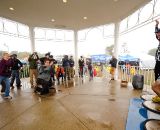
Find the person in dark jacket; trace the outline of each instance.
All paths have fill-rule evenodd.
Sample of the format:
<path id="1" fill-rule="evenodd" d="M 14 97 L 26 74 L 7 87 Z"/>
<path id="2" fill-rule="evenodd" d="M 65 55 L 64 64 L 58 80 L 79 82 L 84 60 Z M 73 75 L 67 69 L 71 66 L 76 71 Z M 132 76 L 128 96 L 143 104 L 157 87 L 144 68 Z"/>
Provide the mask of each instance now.
<path id="1" fill-rule="evenodd" d="M 68 60 L 68 55 L 65 55 L 63 59 L 62 60 L 62 65 L 64 69 L 65 73 L 64 76 L 64 78 L 65 82 L 67 77 L 69 81 L 70 79 L 69 70 L 70 66 L 69 59 Z"/>
<path id="2" fill-rule="evenodd" d="M 79 78 L 80 76 L 83 77 L 84 71 L 83 73 L 84 65 L 85 65 L 83 56 L 80 56 L 80 58 L 78 62 L 79 64 Z"/>
<path id="3" fill-rule="evenodd" d="M 69 71 L 70 77 L 73 78 L 74 76 L 74 63 L 73 56 L 70 56 L 69 62 L 70 66 Z"/>
<path id="4" fill-rule="evenodd" d="M 11 57 L 13 60 L 13 65 L 11 69 L 12 70 L 11 79 L 10 85 L 12 88 L 13 89 L 14 88 L 13 84 L 15 79 L 16 79 L 16 85 L 18 89 L 21 87 L 21 83 L 19 75 L 19 71 L 22 69 L 23 65 L 19 59 L 17 59 L 17 55 L 15 54 L 14 53 Z"/>
<path id="5" fill-rule="evenodd" d="M 156 51 L 155 58 L 156 62 L 154 70 L 155 76 L 155 82 L 157 80 L 160 75 L 160 28 L 158 28 L 159 22 L 157 19 L 156 22 L 155 31 L 156 37 L 158 41 L 159 42 L 158 47 Z"/>
<path id="6" fill-rule="evenodd" d="M 10 91 L 10 83 L 9 78 L 11 75 L 11 68 L 13 63 L 12 59 L 11 59 L 9 54 L 8 53 L 4 53 L 3 56 L 2 60 L 0 62 L 0 85 L 2 81 L 2 79 L 5 83 L 5 87 L 6 85 L 4 98 L 6 99 L 10 99 L 13 98 L 9 95 Z"/>
<path id="7" fill-rule="evenodd" d="M 28 59 L 29 63 L 29 72 L 31 87 L 34 88 L 32 87 L 36 86 L 37 80 L 38 71 L 37 68 L 38 64 L 37 66 L 37 62 L 39 59 L 38 55 L 35 51 L 34 53 L 30 55 Z M 35 78 L 35 85 L 33 85 L 33 74 Z"/>
<path id="8" fill-rule="evenodd" d="M 156 37 L 159 43 L 158 47 L 156 51 L 155 58 L 156 62 L 154 71 L 155 75 L 155 81 L 152 85 L 152 89 L 160 98 L 160 28 L 158 28 L 159 22 L 157 19 L 156 22 L 155 31 Z"/>
<path id="9" fill-rule="evenodd" d="M 39 69 L 37 81 L 37 84 L 40 85 L 42 85 L 42 89 L 40 93 L 41 95 L 49 93 L 50 81 L 51 77 L 50 70 L 51 69 L 50 60 L 49 59 L 45 59 L 44 61 L 44 65 L 41 65 Z M 35 92 L 36 90 L 37 92 L 38 86 L 35 88 Z"/>
<path id="10" fill-rule="evenodd" d="M 113 55 L 112 58 L 109 63 L 110 65 L 111 63 L 111 67 L 110 74 L 112 75 L 111 80 L 114 80 L 114 77 L 117 64 L 117 60 Z"/>

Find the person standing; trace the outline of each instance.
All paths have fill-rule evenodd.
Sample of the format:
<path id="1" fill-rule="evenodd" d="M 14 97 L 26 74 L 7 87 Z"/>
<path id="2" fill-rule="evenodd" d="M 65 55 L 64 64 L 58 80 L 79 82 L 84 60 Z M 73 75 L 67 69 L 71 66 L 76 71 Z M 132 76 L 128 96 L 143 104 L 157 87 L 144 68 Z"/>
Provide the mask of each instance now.
<path id="1" fill-rule="evenodd" d="M 5 94 L 4 98 L 6 99 L 10 99 L 13 98 L 9 95 L 10 91 L 10 82 L 9 78 L 11 75 L 11 68 L 13 64 L 12 58 L 11 60 L 9 53 L 8 55 L 8 53 L 4 53 L 3 56 L 2 60 L 0 62 L 0 85 L 3 79 L 4 82 L 6 87 L 5 90 Z"/>
<path id="2" fill-rule="evenodd" d="M 156 62 L 154 70 L 155 76 L 155 81 L 152 85 L 152 89 L 160 98 L 160 28 L 158 28 L 159 22 L 160 21 L 156 20 L 155 32 L 157 40 L 158 40 L 159 44 L 155 54 L 155 58 Z"/>
<path id="3" fill-rule="evenodd" d="M 68 57 L 68 55 L 65 55 L 63 59 L 62 60 L 62 65 L 64 69 L 65 75 L 64 73 L 64 78 L 65 82 L 67 77 L 69 81 L 70 80 L 70 76 L 69 72 L 70 64 Z"/>
<path id="4" fill-rule="evenodd" d="M 37 66 L 37 60 L 38 62 L 39 58 L 36 52 L 35 52 L 31 55 L 30 55 L 28 59 L 29 63 L 29 70 L 30 82 L 32 89 L 34 87 L 33 80 L 33 76 L 34 74 L 35 82 L 36 84 L 37 82 L 37 78 L 38 72 L 37 68 L 38 64 Z"/>
<path id="5" fill-rule="evenodd" d="M 70 66 L 69 71 L 70 77 L 73 78 L 74 76 L 74 63 L 73 56 L 70 56 L 69 62 Z"/>
<path id="6" fill-rule="evenodd" d="M 55 74 L 56 74 L 55 70 L 55 66 L 57 63 L 57 62 L 54 58 L 52 54 L 51 56 L 50 54 L 49 59 L 51 63 L 51 75 L 52 81 L 56 82 L 55 81 Z"/>
<path id="7" fill-rule="evenodd" d="M 11 69 L 12 70 L 11 79 L 10 85 L 12 88 L 13 89 L 14 88 L 13 84 L 16 77 L 16 83 L 17 89 L 20 89 L 21 85 L 21 83 L 19 75 L 19 70 L 22 69 L 23 65 L 20 61 L 21 60 L 17 59 L 17 55 L 15 54 L 14 53 L 11 57 L 13 60 L 13 65 Z"/>
<path id="8" fill-rule="evenodd" d="M 110 65 L 111 63 L 111 67 L 110 74 L 112 75 L 111 80 L 114 80 L 114 77 L 117 64 L 117 60 L 113 55 L 112 58 L 109 63 Z"/>
<path id="9" fill-rule="evenodd" d="M 83 56 L 80 56 L 80 58 L 78 62 L 79 64 L 79 77 L 83 77 L 84 72 L 83 69 L 84 71 L 84 66 L 85 64 Z"/>
<path id="10" fill-rule="evenodd" d="M 155 58 L 156 62 L 154 70 L 155 76 L 155 82 L 157 80 L 160 75 L 160 28 L 158 28 L 159 22 L 157 19 L 156 22 L 155 31 L 156 37 L 159 43 L 158 47 L 156 51 Z"/>

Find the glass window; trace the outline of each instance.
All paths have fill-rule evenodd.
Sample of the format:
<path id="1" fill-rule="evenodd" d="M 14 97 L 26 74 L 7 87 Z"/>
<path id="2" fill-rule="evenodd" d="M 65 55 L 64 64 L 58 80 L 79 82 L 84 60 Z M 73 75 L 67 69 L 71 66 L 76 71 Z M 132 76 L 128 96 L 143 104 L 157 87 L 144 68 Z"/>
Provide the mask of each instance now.
<path id="1" fill-rule="evenodd" d="M 160 6 L 160 0 L 157 0 L 155 4 L 156 4 L 154 9 L 156 10 L 154 10 L 155 12 L 154 16 L 160 15 L 160 9 L 159 4 Z"/>
<path id="2" fill-rule="evenodd" d="M 150 3 L 148 4 L 142 8 L 141 7 L 140 18 L 140 23 L 144 22 L 150 19 L 152 15 L 153 9 L 153 5 Z"/>
<path id="3" fill-rule="evenodd" d="M 0 34 L 0 45 L 1 51 L 6 51 L 13 52 L 11 51 L 25 52 L 29 52 L 31 51 L 30 40 L 27 38 L 21 38 L 8 35 L 6 35 Z"/>
<path id="4" fill-rule="evenodd" d="M 17 24 L 14 22 L 4 19 L 3 18 L 4 26 L 4 32 L 15 34 L 17 34 Z"/>
<path id="5" fill-rule="evenodd" d="M 35 44 L 36 51 L 42 54 L 45 54 L 47 52 L 51 52 L 52 55 L 54 55 L 54 57 L 58 55 L 62 55 L 60 56 L 67 55 L 74 55 L 74 45 L 73 41 L 67 42 L 62 41 L 64 42 L 59 41 L 61 42 L 57 41 L 59 42 L 55 41 L 51 41 L 45 40 L 43 41 L 37 40 L 36 39 Z M 45 48 L 44 46 L 45 44 Z"/>
<path id="6" fill-rule="evenodd" d="M 104 25 L 104 37 L 107 36 L 113 36 L 114 34 L 114 24 L 109 24 L 111 25 Z"/>
<path id="7" fill-rule="evenodd" d="M 130 28 L 136 26 L 138 22 L 138 18 L 139 10 L 137 11 L 130 16 L 128 20 L 128 28 Z"/>
<path id="8" fill-rule="evenodd" d="M 82 31 L 78 31 L 78 41 L 82 41 L 86 40 L 86 38 L 87 32 L 90 30 L 80 30 Z"/>
<path id="9" fill-rule="evenodd" d="M 46 39 L 50 40 L 55 39 L 55 30 L 46 30 Z"/>
<path id="10" fill-rule="evenodd" d="M 74 37 L 73 39 L 74 35 L 73 31 L 65 31 L 65 40 L 69 41 L 73 41 Z"/>
<path id="11" fill-rule="evenodd" d="M 123 20 L 122 20 L 120 24 L 120 28 L 119 29 L 120 33 L 126 30 L 127 30 L 127 18 Z"/>
<path id="12" fill-rule="evenodd" d="M 45 30 L 40 28 L 35 28 L 35 38 L 37 38 L 44 39 L 45 37 Z"/>
<path id="13" fill-rule="evenodd" d="M 29 27 L 25 25 L 21 24 L 18 24 L 18 29 L 19 35 L 25 36 L 29 37 Z"/>
<path id="14" fill-rule="evenodd" d="M 60 30 L 56 30 L 56 40 L 64 40 L 64 31 Z"/>

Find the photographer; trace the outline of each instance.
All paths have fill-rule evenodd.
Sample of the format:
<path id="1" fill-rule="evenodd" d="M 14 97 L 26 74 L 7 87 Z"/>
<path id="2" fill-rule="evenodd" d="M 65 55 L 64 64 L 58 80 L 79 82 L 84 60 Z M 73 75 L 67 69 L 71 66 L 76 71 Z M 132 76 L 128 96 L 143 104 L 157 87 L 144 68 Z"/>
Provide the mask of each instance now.
<path id="1" fill-rule="evenodd" d="M 13 84 L 15 79 L 16 79 L 16 83 L 17 89 L 20 89 L 21 85 L 21 82 L 19 76 L 19 70 L 21 70 L 23 66 L 23 64 L 19 61 L 21 60 L 17 59 L 17 55 L 16 54 L 12 54 L 14 55 L 11 55 L 12 61 L 13 59 L 13 64 L 11 69 L 12 71 L 11 76 L 11 80 L 10 85 L 12 88 L 13 89 L 14 88 Z"/>
<path id="2" fill-rule="evenodd" d="M 45 59 L 44 61 L 44 65 L 41 65 L 39 69 L 37 81 L 38 86 L 36 87 L 35 88 L 35 92 L 40 92 L 41 95 L 49 93 L 50 82 L 51 76 L 50 72 L 51 68 L 51 63 L 49 59 Z M 42 85 L 42 87 L 40 86 L 38 85 Z"/>
<path id="3" fill-rule="evenodd" d="M 33 80 L 33 74 L 35 78 L 35 84 L 37 81 L 37 77 L 38 73 L 37 68 L 38 64 L 37 66 L 37 62 L 39 59 L 37 52 L 34 52 L 34 53 L 30 55 L 28 59 L 29 63 L 29 72 L 30 82 L 32 89 L 34 87 Z M 35 85 L 36 87 L 36 84 Z"/>

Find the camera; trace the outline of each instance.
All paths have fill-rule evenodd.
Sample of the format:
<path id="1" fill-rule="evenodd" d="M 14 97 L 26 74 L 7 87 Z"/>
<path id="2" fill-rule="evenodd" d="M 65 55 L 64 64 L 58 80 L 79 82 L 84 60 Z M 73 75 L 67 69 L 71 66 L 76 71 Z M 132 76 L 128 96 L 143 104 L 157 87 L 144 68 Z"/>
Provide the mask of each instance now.
<path id="1" fill-rule="evenodd" d="M 37 59 L 37 52 L 34 52 L 32 55 L 33 59 Z"/>

